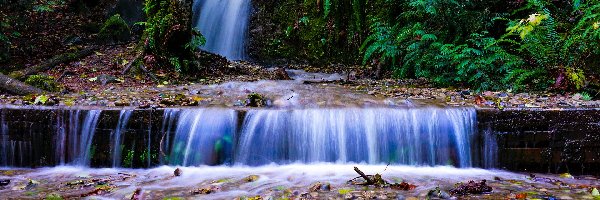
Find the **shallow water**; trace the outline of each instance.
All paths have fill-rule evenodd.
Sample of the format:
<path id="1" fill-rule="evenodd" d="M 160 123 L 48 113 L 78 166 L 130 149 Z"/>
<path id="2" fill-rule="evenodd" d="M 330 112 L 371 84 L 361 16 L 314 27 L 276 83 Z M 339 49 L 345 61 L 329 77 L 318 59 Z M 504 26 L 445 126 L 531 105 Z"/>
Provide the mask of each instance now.
<path id="1" fill-rule="evenodd" d="M 232 167 L 220 166 L 181 167 L 182 175 L 177 177 L 172 174 L 177 167 L 166 166 L 150 169 L 119 169 L 115 168 L 95 169 L 65 166 L 39 169 L 1 169 L 0 179 L 11 179 L 9 186 L 0 187 L 0 196 L 8 198 L 43 198 L 52 193 L 57 193 L 64 197 L 78 197 L 95 194 L 106 199 L 130 199 L 133 193 L 139 188 L 144 199 L 161 199 L 167 197 L 182 197 L 198 199 L 231 199 L 256 196 L 282 198 L 280 197 L 296 198 L 301 197 L 320 198 L 337 198 L 362 197 L 413 197 L 424 198 L 429 190 L 439 187 L 444 190 L 449 190 L 458 182 L 485 180 L 495 190 L 490 194 L 462 197 L 494 199 L 509 197 L 518 193 L 527 193 L 530 198 L 555 197 L 562 199 L 593 199 L 590 192 L 592 187 L 600 186 L 598 179 L 579 177 L 584 179 L 561 178 L 555 175 L 538 175 L 538 177 L 547 177 L 552 179 L 530 179 L 528 175 L 497 170 L 471 169 L 461 169 L 443 166 L 433 167 L 420 167 L 350 164 L 307 164 L 273 165 L 258 167 L 236 166 Z M 347 181 L 358 176 L 353 169 L 355 165 L 367 174 L 380 173 L 389 183 L 405 181 L 418 186 L 414 190 L 404 191 L 349 185 Z M 308 189 L 317 182 L 331 183 L 331 191 L 320 191 L 312 192 Z M 192 191 L 203 188 L 211 188 L 211 194 L 193 194 Z M 562 184 L 551 183 L 544 180 L 558 179 Z M 257 179 L 248 180 L 250 175 L 257 175 Z M 105 187 L 99 194 L 97 188 Z M 34 180 L 34 184 L 29 184 L 29 179 Z"/>

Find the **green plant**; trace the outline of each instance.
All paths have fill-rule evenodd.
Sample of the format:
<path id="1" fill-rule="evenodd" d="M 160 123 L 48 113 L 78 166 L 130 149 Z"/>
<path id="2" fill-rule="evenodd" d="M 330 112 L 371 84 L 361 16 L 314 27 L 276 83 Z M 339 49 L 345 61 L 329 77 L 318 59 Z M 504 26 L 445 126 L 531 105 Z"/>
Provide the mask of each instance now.
<path id="1" fill-rule="evenodd" d="M 57 6 L 64 3 L 63 1 L 48 0 L 44 0 L 40 1 L 36 1 L 36 4 L 33 5 L 33 11 L 36 12 L 54 12 L 56 6 Z"/>
<path id="2" fill-rule="evenodd" d="M 192 29 L 191 24 L 191 8 L 187 3 L 178 1 L 158 0 L 146 0 L 143 10 L 148 20 L 137 24 L 144 26 L 144 32 L 142 37 L 143 49 L 146 53 L 155 55 L 160 64 L 174 68 L 178 72 L 192 72 L 200 69 L 192 66 L 194 58 L 195 46 L 203 43 L 203 37 L 199 31 Z"/>
<path id="3" fill-rule="evenodd" d="M 586 92 L 582 92 L 581 94 L 580 92 L 581 98 L 581 99 L 585 101 L 589 101 L 592 100 L 592 96 L 588 93 Z"/>
<path id="4" fill-rule="evenodd" d="M 131 150 L 127 150 L 127 152 L 125 158 L 124 157 L 123 167 L 131 167 L 129 168 L 133 167 L 133 163 L 134 155 L 135 152 L 134 151 L 130 149 Z"/>

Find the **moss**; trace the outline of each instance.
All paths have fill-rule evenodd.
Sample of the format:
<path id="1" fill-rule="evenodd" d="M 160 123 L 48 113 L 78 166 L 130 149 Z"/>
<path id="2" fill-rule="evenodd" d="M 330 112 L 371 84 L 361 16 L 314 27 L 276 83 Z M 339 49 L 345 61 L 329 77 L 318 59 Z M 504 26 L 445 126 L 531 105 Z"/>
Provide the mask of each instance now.
<path id="1" fill-rule="evenodd" d="M 50 76 L 44 75 L 31 75 L 26 79 L 25 83 L 49 92 L 56 92 L 60 89 L 54 78 Z"/>
<path id="2" fill-rule="evenodd" d="M 130 39 L 131 33 L 130 27 L 127 24 L 120 16 L 119 14 L 115 14 L 106 21 L 102 27 L 99 33 L 99 37 L 104 40 L 111 41 L 126 41 Z"/>

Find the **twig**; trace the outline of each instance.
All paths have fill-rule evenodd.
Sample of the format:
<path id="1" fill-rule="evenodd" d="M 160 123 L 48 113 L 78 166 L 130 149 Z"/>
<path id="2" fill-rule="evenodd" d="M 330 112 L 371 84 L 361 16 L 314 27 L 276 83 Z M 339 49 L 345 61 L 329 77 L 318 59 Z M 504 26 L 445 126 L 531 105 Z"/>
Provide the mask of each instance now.
<path id="1" fill-rule="evenodd" d="M 158 78 L 142 64 L 141 64 L 137 66 L 139 67 L 137 68 L 139 68 L 148 75 L 151 79 L 157 83 L 159 83 L 160 82 Z"/>
<path id="2" fill-rule="evenodd" d="M 366 184 L 367 185 L 374 185 L 375 183 L 365 174 L 357 167 L 355 165 L 354 170 L 355 171 L 363 178 L 367 181 Z"/>

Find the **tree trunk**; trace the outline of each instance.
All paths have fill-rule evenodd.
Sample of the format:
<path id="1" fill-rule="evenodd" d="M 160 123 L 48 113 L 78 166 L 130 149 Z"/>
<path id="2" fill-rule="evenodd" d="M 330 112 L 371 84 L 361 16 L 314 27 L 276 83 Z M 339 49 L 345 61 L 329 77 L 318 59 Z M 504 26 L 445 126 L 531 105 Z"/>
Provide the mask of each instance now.
<path id="1" fill-rule="evenodd" d="M 44 91 L 40 89 L 26 84 L 22 82 L 0 73 L 0 89 L 9 92 L 13 94 L 21 95 L 38 94 L 44 93 Z"/>

